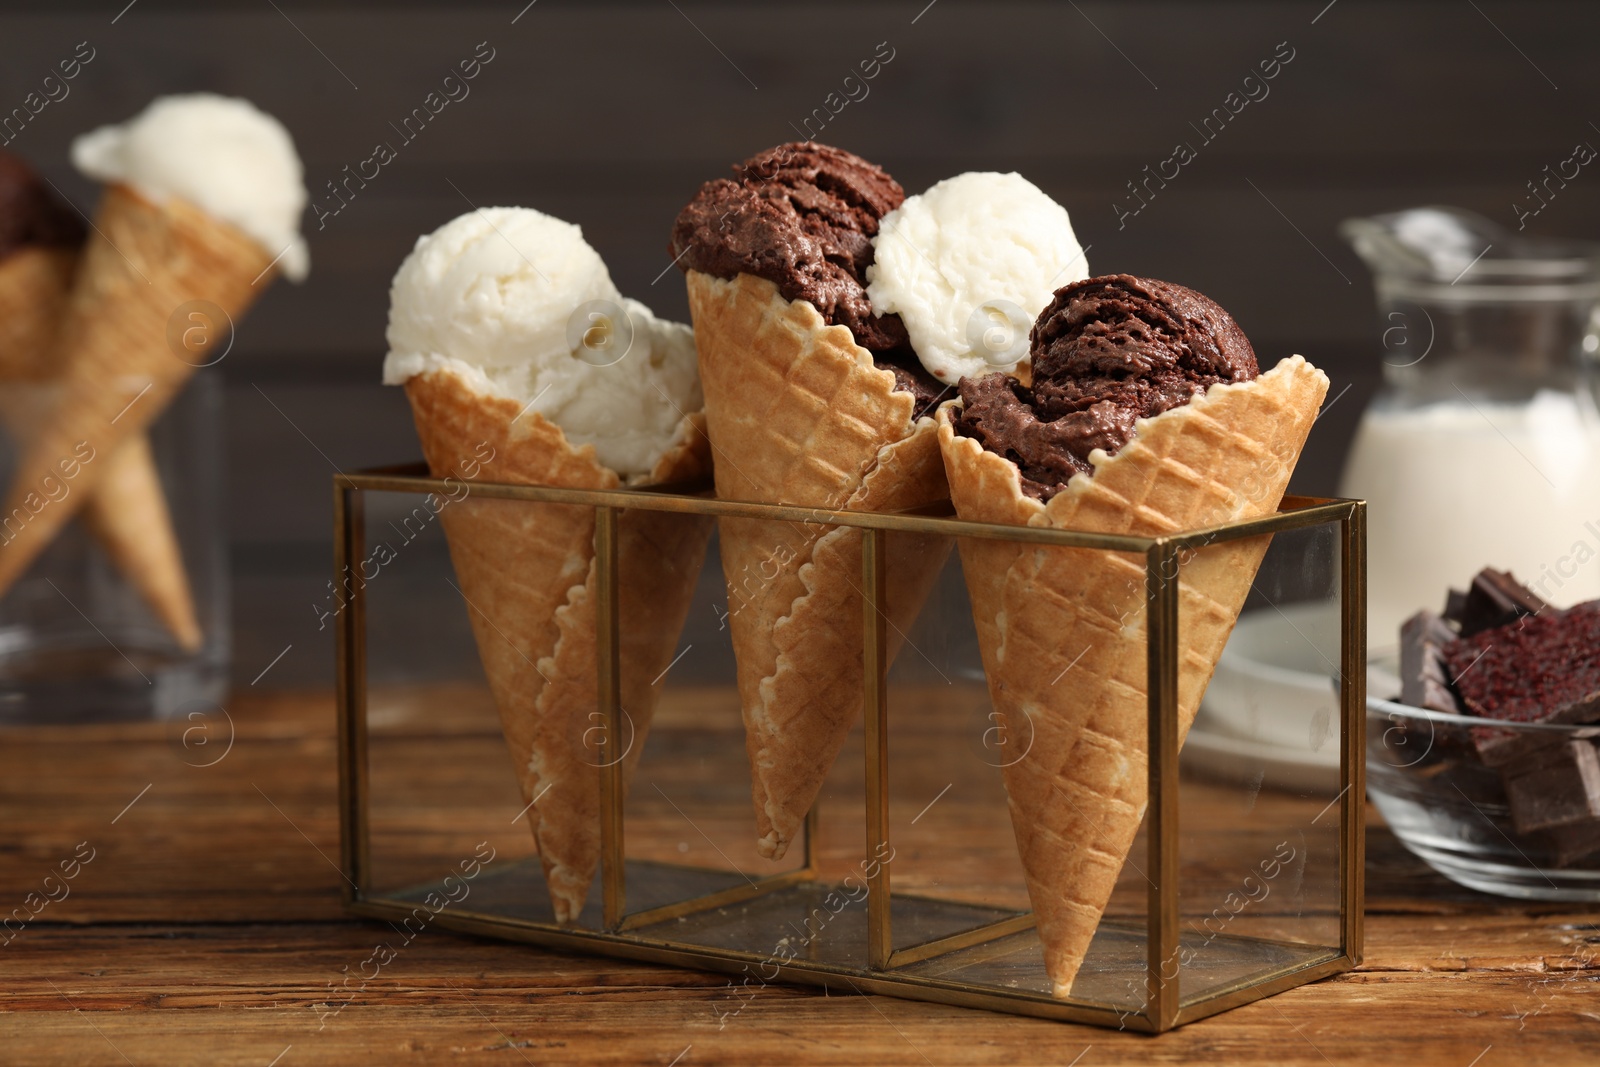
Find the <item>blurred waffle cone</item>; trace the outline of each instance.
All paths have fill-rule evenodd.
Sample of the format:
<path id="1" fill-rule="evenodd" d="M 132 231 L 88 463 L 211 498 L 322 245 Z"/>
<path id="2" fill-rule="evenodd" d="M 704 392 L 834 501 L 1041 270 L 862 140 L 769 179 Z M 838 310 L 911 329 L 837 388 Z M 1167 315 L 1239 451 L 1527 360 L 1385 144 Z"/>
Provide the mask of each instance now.
<path id="1" fill-rule="evenodd" d="M 139 432 L 109 454 L 97 486 L 83 502 L 86 524 L 107 554 L 185 651 L 198 650 L 202 638 L 180 550 L 147 438 Z M 78 254 L 75 249 L 26 247 L 0 260 L 0 414 L 19 448 L 26 448 L 40 437 L 49 419 L 50 388 L 64 357 L 52 346 L 67 311 Z M 9 537 L 17 523 L 12 515 L 3 537 Z"/>
<path id="2" fill-rule="evenodd" d="M 0 259 L 0 380 L 7 382 L 31 382 L 48 380 L 51 376 L 52 344 L 64 313 L 79 253 L 73 248 L 25 246 Z"/>

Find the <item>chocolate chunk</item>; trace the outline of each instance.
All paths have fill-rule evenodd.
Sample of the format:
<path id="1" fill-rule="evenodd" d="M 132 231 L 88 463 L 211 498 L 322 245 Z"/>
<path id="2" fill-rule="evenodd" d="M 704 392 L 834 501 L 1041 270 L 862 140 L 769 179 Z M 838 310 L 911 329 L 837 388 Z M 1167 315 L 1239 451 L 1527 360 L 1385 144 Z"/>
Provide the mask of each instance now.
<path id="1" fill-rule="evenodd" d="M 1534 839 L 1544 843 L 1552 853 L 1555 867 L 1571 867 L 1600 853 L 1600 823 L 1583 823 L 1547 829 L 1534 835 Z"/>
<path id="2" fill-rule="evenodd" d="M 1600 826 L 1600 751 L 1591 740 L 1575 740 L 1558 746 L 1533 758 L 1526 758 L 1501 770 L 1514 825 L 1522 833 L 1587 823 Z"/>
<path id="3" fill-rule="evenodd" d="M 1561 612 L 1522 616 L 1516 623 L 1455 640 L 1443 650 L 1449 680 L 1470 712 L 1490 719 L 1519 723 L 1589 723 L 1600 719 L 1600 600 L 1592 601 Z M 1485 765 L 1502 766 L 1550 744 L 1550 739 L 1525 731 L 1520 733 L 1486 726 L 1473 727 L 1474 742 Z"/>
<path id="4" fill-rule="evenodd" d="M 1461 636 L 1469 637 L 1485 631 L 1510 624 L 1526 616 L 1540 614 L 1548 610 L 1549 605 L 1508 573 L 1485 568 L 1476 575 L 1466 593 L 1450 590 L 1444 618 L 1457 624 Z"/>
<path id="5" fill-rule="evenodd" d="M 1253 380 L 1259 372 L 1254 352 L 1242 331 L 1223 309 L 1199 293 L 1171 283 L 1122 275 L 1092 278 L 1063 287 L 1037 319 L 1030 336 L 1032 383 L 1029 387 L 1001 373 L 960 380 L 963 409 L 955 429 L 1020 467 L 1022 491 L 1044 501 L 1065 487 L 1072 476 L 1092 469 L 1087 457 L 1097 448 L 1114 455 L 1133 437 L 1136 421 L 1184 404 L 1216 383 Z"/>
<path id="6" fill-rule="evenodd" d="M 1457 638 L 1457 634 L 1437 616 L 1425 610 L 1417 613 L 1403 623 L 1401 629 L 1401 668 L 1402 688 L 1401 701 L 1407 705 L 1460 715 L 1462 709 L 1456 695 L 1449 687 L 1442 649 Z"/>
<path id="7" fill-rule="evenodd" d="M 77 246 L 85 240 L 86 228 L 80 217 L 54 193 L 32 167 L 15 155 L 0 151 L 0 259 L 25 246 Z"/>
<path id="8" fill-rule="evenodd" d="M 860 346 L 877 353 L 908 345 L 908 336 L 899 315 L 875 316 L 865 289 L 866 272 L 874 257 L 872 242 L 883 217 L 904 201 L 904 189 L 881 169 L 851 153 L 811 142 L 796 142 L 771 148 L 734 167 L 734 178 L 709 181 L 676 217 L 668 252 L 680 266 L 728 280 L 743 272 L 775 283 L 785 299 L 809 301 L 829 324 L 848 326 Z"/>

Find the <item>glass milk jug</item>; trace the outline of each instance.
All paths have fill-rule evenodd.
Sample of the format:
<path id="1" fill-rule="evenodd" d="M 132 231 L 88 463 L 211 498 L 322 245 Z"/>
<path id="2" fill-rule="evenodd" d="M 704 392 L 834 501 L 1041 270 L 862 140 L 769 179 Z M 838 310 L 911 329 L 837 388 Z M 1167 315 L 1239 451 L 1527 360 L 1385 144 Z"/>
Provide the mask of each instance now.
<path id="1" fill-rule="evenodd" d="M 1600 420 L 1596 407 L 1596 307 L 1600 292 L 1600 244 L 1521 237 L 1475 215 L 1451 209 L 1423 208 L 1347 221 L 1340 227 L 1374 274 L 1383 345 L 1383 388 L 1364 414 L 1343 474 L 1341 493 L 1368 500 L 1368 645 L 1375 651 L 1396 646 L 1400 622 L 1421 608 L 1442 611 L 1449 587 L 1461 588 L 1485 565 L 1510 571 L 1546 600 L 1559 607 L 1600 597 Z"/>

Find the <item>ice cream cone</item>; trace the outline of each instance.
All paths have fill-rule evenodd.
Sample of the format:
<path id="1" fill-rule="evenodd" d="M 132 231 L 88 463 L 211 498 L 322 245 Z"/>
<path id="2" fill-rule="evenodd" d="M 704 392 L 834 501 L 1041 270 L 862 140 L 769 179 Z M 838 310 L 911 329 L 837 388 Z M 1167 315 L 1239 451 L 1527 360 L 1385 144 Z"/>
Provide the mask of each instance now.
<path id="1" fill-rule="evenodd" d="M 84 504 L 84 521 L 105 552 L 186 652 L 198 649 L 202 639 L 180 549 L 147 438 L 141 433 L 128 440 L 110 456 L 98 486 Z M 0 415 L 19 447 L 33 440 L 48 417 L 48 386 L 59 366 L 51 348 L 67 305 L 78 254 L 75 249 L 29 247 L 0 260 Z"/>
<path id="2" fill-rule="evenodd" d="M 600 857 L 599 736 L 595 621 L 594 510 L 589 507 L 471 499 L 472 480 L 582 488 L 615 488 L 621 479 L 597 461 L 592 445 L 573 449 L 560 428 L 509 399 L 478 393 L 449 369 L 410 377 L 405 386 L 425 455 L 433 476 L 458 480 L 463 489 L 440 510 L 460 590 L 466 600 L 483 666 L 498 707 L 541 858 L 557 922 L 573 922 L 582 908 Z M 622 635 L 621 662 L 624 780 L 631 778 L 688 609 L 711 529 L 708 519 L 628 509 L 618 518 L 619 600 Z M 688 416 L 648 479 L 655 483 L 686 481 L 709 474 L 709 454 L 701 418 Z"/>
<path id="3" fill-rule="evenodd" d="M 1003 765 L 1011 816 L 1055 996 L 1067 997 L 1137 832 L 1147 801 L 1147 690 L 1144 562 L 1115 552 L 973 541 L 962 545 L 962 558 L 992 700 L 1008 739 L 1026 751 Z M 1093 476 L 1079 475 L 1045 504 L 1022 494 L 1016 465 L 952 430 L 953 401 L 939 411 L 939 436 L 956 511 L 962 519 L 1154 537 L 1276 511 L 1327 388 L 1326 376 L 1296 355 L 1251 382 L 1216 385 L 1184 405 L 1139 422 L 1135 436 L 1114 457 L 1095 452 Z M 1262 537 L 1207 546 L 1183 564 L 1180 585 L 1179 727 L 1185 735 L 1270 539 Z"/>
<path id="4" fill-rule="evenodd" d="M 0 554 L 0 594 L 9 587 L 89 496 L 98 481 L 125 467 L 114 460 L 118 447 L 141 432 L 161 413 L 200 362 L 219 357 L 216 353 L 187 351 L 181 359 L 169 341 L 169 324 L 175 312 L 192 301 L 207 301 L 233 319 L 248 308 L 272 269 L 271 257 L 250 237 L 177 198 L 154 201 L 123 185 L 108 186 L 63 316 L 52 360 L 60 365 L 58 404 L 24 451 L 0 518 L 5 523 Z M 60 476 L 60 464 L 74 457 L 81 461 L 71 494 L 50 501 L 44 487 Z M 216 337 L 226 334 L 222 323 L 210 323 Z"/>
<path id="5" fill-rule="evenodd" d="M 886 511 L 913 508 L 944 499 L 947 493 L 933 419 L 912 420 L 914 404 L 844 326 L 828 326 L 810 302 L 784 300 L 774 283 L 743 273 L 728 281 L 691 270 L 687 279 L 719 497 L 815 507 Z M 769 858 L 781 858 L 802 823 L 862 706 L 861 530 L 743 519 L 720 522 L 720 545 L 729 594 L 728 612 L 751 768 L 759 850 Z M 949 551 L 948 538 L 892 534 L 887 589 L 891 655 L 910 628 Z"/>

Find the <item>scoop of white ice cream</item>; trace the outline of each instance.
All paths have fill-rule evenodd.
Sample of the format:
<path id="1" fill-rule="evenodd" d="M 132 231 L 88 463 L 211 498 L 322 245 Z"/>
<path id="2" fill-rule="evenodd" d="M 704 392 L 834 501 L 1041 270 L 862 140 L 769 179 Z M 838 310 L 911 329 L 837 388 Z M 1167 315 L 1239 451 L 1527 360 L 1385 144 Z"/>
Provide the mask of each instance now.
<path id="1" fill-rule="evenodd" d="M 287 129 L 277 120 L 245 100 L 204 93 L 158 98 L 125 124 L 105 126 L 74 139 L 71 158 L 81 172 L 102 182 L 124 182 L 153 197 L 180 197 L 250 236 L 278 260 L 284 274 L 294 281 L 304 280 L 309 268 L 309 253 L 297 226 L 308 199 L 301 163 Z"/>
<path id="2" fill-rule="evenodd" d="M 969 172 L 940 182 L 885 216 L 874 240 L 875 261 L 867 270 L 869 298 L 876 314 L 899 313 L 924 368 L 942 382 L 999 371 L 1011 371 L 1028 359 L 1028 331 L 1059 287 L 1089 277 L 1088 266 L 1065 209 L 1017 173 Z"/>
<path id="3" fill-rule="evenodd" d="M 574 446 L 593 444 L 599 461 L 627 478 L 647 474 L 672 441 L 683 416 L 703 406 L 691 329 L 656 318 L 644 304 L 621 297 L 598 254 L 584 240 L 579 227 L 527 208 L 489 208 L 463 215 L 419 240 L 393 279 L 384 382 L 395 385 L 432 369 L 450 369 L 479 392 L 511 399 L 557 424 Z"/>

